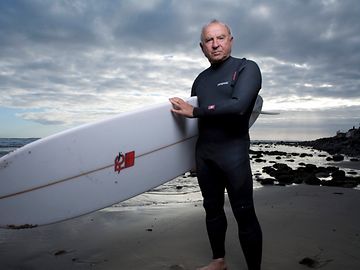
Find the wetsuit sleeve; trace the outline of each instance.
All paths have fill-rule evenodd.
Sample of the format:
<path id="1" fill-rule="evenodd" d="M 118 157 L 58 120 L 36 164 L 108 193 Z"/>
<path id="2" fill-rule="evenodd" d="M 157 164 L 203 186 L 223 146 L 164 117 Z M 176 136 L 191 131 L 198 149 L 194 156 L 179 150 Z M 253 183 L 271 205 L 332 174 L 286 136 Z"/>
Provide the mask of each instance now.
<path id="1" fill-rule="evenodd" d="M 192 86 L 191 92 L 191 96 L 196 96 L 197 95 L 196 92 L 196 86 L 198 83 L 199 77 L 197 77 L 194 82 Z"/>
<path id="2" fill-rule="evenodd" d="M 262 81 L 260 69 L 256 63 L 250 60 L 247 60 L 247 63 L 238 71 L 237 80 L 234 86 L 232 97 L 229 99 L 220 103 L 211 105 L 206 108 L 198 107 L 194 109 L 193 113 L 195 117 L 199 118 L 218 115 L 235 114 L 245 114 L 255 99 L 258 93 L 261 88 L 261 81 Z"/>

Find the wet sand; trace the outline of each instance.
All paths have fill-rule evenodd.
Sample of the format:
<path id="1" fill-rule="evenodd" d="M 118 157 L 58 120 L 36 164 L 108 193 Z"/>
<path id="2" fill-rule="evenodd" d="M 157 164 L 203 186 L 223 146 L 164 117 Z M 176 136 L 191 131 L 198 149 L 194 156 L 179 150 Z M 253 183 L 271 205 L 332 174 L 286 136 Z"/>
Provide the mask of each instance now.
<path id="1" fill-rule="evenodd" d="M 61 223 L 32 229 L 16 230 L 0 230 L 0 265 L 2 270 L 15 269 L 99 269 L 168 270 L 194 269 L 208 262 L 211 255 L 205 230 L 204 211 L 200 204 L 188 203 L 155 207 L 142 207 L 126 209 L 114 209 L 117 211 L 100 211 Z M 342 188 L 299 185 L 287 187 L 271 186 L 258 189 L 254 191 L 256 210 L 262 226 L 264 236 L 263 269 L 269 270 L 282 269 L 309 269 L 312 262 L 312 268 L 356 270 L 360 269 L 360 190 Z M 226 208 L 229 224 L 227 239 L 227 258 L 229 269 L 246 269 L 245 264 L 237 238 L 237 232 L 232 214 L 227 203 Z M 307 257 L 308 266 L 298 263 Z"/>
<path id="2" fill-rule="evenodd" d="M 345 168 L 359 170 L 360 168 L 360 161 L 341 161 L 339 162 L 333 162 L 327 163 L 324 165 L 329 166 L 335 166 L 341 168 Z"/>

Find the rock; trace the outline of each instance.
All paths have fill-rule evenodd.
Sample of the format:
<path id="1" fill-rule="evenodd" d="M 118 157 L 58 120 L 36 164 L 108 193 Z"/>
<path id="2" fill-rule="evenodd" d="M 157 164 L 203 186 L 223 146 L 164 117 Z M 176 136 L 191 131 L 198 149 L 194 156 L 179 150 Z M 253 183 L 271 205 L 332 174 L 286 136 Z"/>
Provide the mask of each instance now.
<path id="1" fill-rule="evenodd" d="M 299 265 L 300 264 L 304 265 L 310 268 L 316 268 L 318 266 L 319 262 L 316 260 L 309 257 L 307 257 L 303 258 L 303 259 L 299 261 Z"/>
<path id="2" fill-rule="evenodd" d="M 329 171 L 331 173 L 339 170 L 339 168 L 334 166 L 328 166 L 330 167 L 326 167 L 327 171 Z"/>
<path id="3" fill-rule="evenodd" d="M 314 175 L 318 178 L 326 178 L 330 176 L 330 172 L 318 172 Z"/>
<path id="4" fill-rule="evenodd" d="M 303 162 L 300 162 L 299 165 L 300 166 L 304 166 L 307 165 Z"/>
<path id="5" fill-rule="evenodd" d="M 312 173 L 313 173 L 317 170 L 317 166 L 313 164 L 306 164 L 305 167 L 305 172 Z"/>
<path id="6" fill-rule="evenodd" d="M 293 169 L 286 164 L 282 163 L 277 163 L 273 165 L 273 168 L 277 169 L 279 171 L 290 171 Z"/>
<path id="7" fill-rule="evenodd" d="M 67 253 L 69 253 L 65 250 L 59 250 L 53 253 L 55 254 L 52 255 L 56 256 L 63 255 Z"/>
<path id="8" fill-rule="evenodd" d="M 191 170 L 193 171 L 190 171 L 190 177 L 197 177 L 197 174 L 195 170 Z"/>
<path id="9" fill-rule="evenodd" d="M 279 174 L 281 175 L 276 175 L 275 178 L 279 183 L 280 184 L 285 184 L 283 185 L 291 184 L 293 183 L 293 179 L 291 175 L 289 174 Z"/>
<path id="10" fill-rule="evenodd" d="M 345 160 L 344 159 L 344 156 L 339 154 L 337 155 L 333 155 L 332 159 L 336 162 L 341 161 Z"/>
<path id="11" fill-rule="evenodd" d="M 259 181 L 261 185 L 274 185 L 274 180 L 276 179 L 270 178 L 266 178 L 264 179 L 258 179 L 261 181 Z"/>
<path id="12" fill-rule="evenodd" d="M 331 175 L 333 180 L 338 181 L 344 180 L 346 179 L 345 175 L 345 171 L 341 170 L 337 170 L 339 171 L 334 171 Z"/>
<path id="13" fill-rule="evenodd" d="M 310 176 L 305 179 L 304 178 L 304 183 L 308 184 L 309 185 L 319 185 L 321 184 L 321 180 L 314 175 L 310 175 Z"/>
<path id="14" fill-rule="evenodd" d="M 276 171 L 273 167 L 269 166 L 266 166 L 262 168 L 262 170 L 265 174 L 266 173 L 270 175 L 273 175 Z"/>
<path id="15" fill-rule="evenodd" d="M 308 157 L 312 157 L 313 155 L 312 154 L 302 153 L 300 155 L 301 158 Z"/>

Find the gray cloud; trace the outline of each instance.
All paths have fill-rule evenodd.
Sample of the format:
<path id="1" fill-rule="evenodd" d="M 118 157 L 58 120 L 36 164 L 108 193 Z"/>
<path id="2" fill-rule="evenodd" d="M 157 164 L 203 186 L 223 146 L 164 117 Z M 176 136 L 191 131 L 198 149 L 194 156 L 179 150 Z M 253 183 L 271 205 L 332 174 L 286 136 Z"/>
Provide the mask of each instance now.
<path id="1" fill-rule="evenodd" d="M 295 107 L 318 112 L 318 118 L 325 119 L 319 111 L 338 110 L 342 114 L 347 113 L 350 119 L 360 106 L 359 88 L 360 82 L 360 21 L 358 17 L 360 7 L 356 1 L 323 0 L 319 1 L 175 1 L 155 0 L 138 2 L 130 1 L 47 1 L 43 0 L 29 1 L 4 1 L 0 3 L 0 107 L 28 109 L 19 116 L 25 119 L 46 124 L 76 124 L 167 99 L 174 95 L 188 96 L 193 79 L 208 65 L 198 46 L 201 26 L 215 17 L 228 23 L 232 28 L 235 39 L 233 56 L 252 58 L 257 61 L 263 71 L 263 87 L 262 94 L 265 100 L 265 108 L 285 110 L 291 110 L 291 100 Z M 274 124 L 281 124 L 273 118 Z"/>

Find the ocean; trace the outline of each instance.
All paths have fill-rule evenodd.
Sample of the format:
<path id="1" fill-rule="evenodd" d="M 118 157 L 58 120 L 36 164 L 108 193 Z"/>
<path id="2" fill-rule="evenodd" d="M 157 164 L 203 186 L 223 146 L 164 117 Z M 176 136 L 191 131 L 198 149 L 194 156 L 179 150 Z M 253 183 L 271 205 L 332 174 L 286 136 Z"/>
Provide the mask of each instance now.
<path id="1" fill-rule="evenodd" d="M 253 141 L 250 148 L 254 152 L 250 153 L 252 170 L 254 177 L 254 190 L 263 186 L 256 180 L 259 178 L 266 178 L 271 177 L 262 171 L 264 166 L 271 166 L 275 163 L 284 163 L 295 170 L 301 164 L 313 164 L 317 166 L 327 166 L 326 157 L 330 156 L 328 153 L 307 147 L 299 147 L 295 142 L 285 144 L 274 141 Z M 198 186 L 196 177 L 194 177 L 189 173 L 187 173 L 145 193 L 106 209 L 108 211 L 113 211 L 121 207 L 121 209 L 148 206 L 146 205 L 157 206 L 181 203 L 201 203 L 202 199 L 200 191 Z M 20 147 L 37 140 L 37 138 L 0 138 L 0 157 Z M 348 169 L 342 169 L 347 173 L 360 175 L 360 170 Z M 260 151 L 264 155 L 260 158 L 256 153 Z M 275 153 L 282 153 L 281 157 Z M 349 159 L 347 156 L 345 160 Z"/>
<path id="2" fill-rule="evenodd" d="M 39 138 L 0 138 L 0 157 L 5 155 L 10 152 L 25 145 L 30 143 L 38 139 Z"/>

